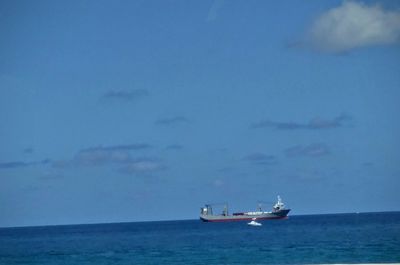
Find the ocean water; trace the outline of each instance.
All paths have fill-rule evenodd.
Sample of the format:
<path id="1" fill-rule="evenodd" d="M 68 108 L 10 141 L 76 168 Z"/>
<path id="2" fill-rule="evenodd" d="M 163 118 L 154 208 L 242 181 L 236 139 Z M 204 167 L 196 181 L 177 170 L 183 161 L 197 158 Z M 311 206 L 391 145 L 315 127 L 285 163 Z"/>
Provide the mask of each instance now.
<path id="1" fill-rule="evenodd" d="M 84 225 L 7 228 L 0 228 L 0 264 L 38 264 L 42 265 L 51 264 L 200 264 L 307 264 L 334 263 L 400 263 L 400 212 L 393 213 L 375 213 L 291 216 L 285 220 L 272 220 L 262 221 L 263 227 L 246 226 L 246 222 L 212 223 L 204 223 L 198 220 Z"/>

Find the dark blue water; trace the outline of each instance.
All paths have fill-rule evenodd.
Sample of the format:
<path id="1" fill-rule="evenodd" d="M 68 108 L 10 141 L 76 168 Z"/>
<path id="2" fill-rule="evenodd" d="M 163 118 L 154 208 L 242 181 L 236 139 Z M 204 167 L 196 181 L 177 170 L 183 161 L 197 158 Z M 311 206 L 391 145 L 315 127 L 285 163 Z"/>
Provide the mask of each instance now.
<path id="1" fill-rule="evenodd" d="M 400 212 L 393 213 L 344 214 L 336 215 L 292 216 L 286 220 L 264 221 L 262 227 L 249 227 L 246 222 L 222 223 L 203 223 L 197 220 L 184 221 L 129 223 L 89 225 L 56 226 L 21 228 L 0 228 L 0 264 L 162 264 L 299 264 L 322 263 L 390 263 L 400 262 Z"/>

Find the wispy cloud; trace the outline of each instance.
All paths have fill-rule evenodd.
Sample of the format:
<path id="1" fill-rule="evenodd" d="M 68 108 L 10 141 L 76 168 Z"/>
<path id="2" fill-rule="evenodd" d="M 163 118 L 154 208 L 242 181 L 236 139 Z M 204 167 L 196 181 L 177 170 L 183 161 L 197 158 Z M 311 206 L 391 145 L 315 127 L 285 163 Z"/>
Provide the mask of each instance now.
<path id="1" fill-rule="evenodd" d="M 112 163 L 122 163 L 127 162 L 131 159 L 130 152 L 123 150 L 118 150 L 96 149 L 89 149 L 87 150 L 82 150 L 77 153 L 71 162 L 76 165 L 92 166 L 101 165 Z"/>
<path id="2" fill-rule="evenodd" d="M 104 147 L 102 146 L 92 147 L 80 150 L 82 151 L 80 152 L 91 151 L 129 151 L 142 150 L 151 148 L 151 145 L 144 143 L 139 143 L 137 144 L 120 145 L 108 146 Z"/>
<path id="3" fill-rule="evenodd" d="M 319 157 L 324 156 L 330 154 L 329 148 L 325 144 L 321 143 L 314 143 L 316 144 L 311 144 L 306 146 L 300 145 L 294 146 L 289 148 L 285 150 L 285 155 L 289 157 L 303 156 L 314 157 Z"/>
<path id="4" fill-rule="evenodd" d="M 224 0 L 214 0 L 212 5 L 209 10 L 208 15 L 206 19 L 207 22 L 210 22 L 216 20 L 218 15 L 218 11 L 222 8 L 224 4 Z"/>
<path id="5" fill-rule="evenodd" d="M 51 160 L 47 159 L 39 161 L 37 161 L 23 162 L 25 161 L 16 161 L 6 162 L 0 163 L 0 169 L 4 169 L 21 168 L 33 166 L 43 165 L 47 165 L 51 163 Z"/>
<path id="6" fill-rule="evenodd" d="M 61 168 L 76 167 L 85 167 L 108 166 L 113 166 L 120 172 L 131 174 L 139 174 L 150 173 L 167 168 L 160 159 L 154 158 L 137 158 L 137 152 L 149 149 L 153 146 L 143 143 L 138 144 L 118 145 L 102 147 L 102 146 L 86 148 L 78 151 L 71 160 L 66 160 L 56 161 L 51 164 L 55 167 Z"/>
<path id="7" fill-rule="evenodd" d="M 155 123 L 157 125 L 170 126 L 178 124 L 187 123 L 189 122 L 189 119 L 183 116 L 176 116 L 174 117 L 158 119 Z"/>
<path id="8" fill-rule="evenodd" d="M 182 150 L 183 148 L 183 146 L 179 144 L 174 144 L 167 146 L 166 149 L 169 150 Z"/>
<path id="9" fill-rule="evenodd" d="M 364 167 L 368 167 L 369 168 L 374 166 L 374 164 L 375 163 L 371 162 L 367 161 L 369 162 L 363 162 L 362 165 Z"/>
<path id="10" fill-rule="evenodd" d="M 331 119 L 323 119 L 318 117 L 311 119 L 308 123 L 286 122 L 279 122 L 268 120 L 264 120 L 253 124 L 249 127 L 256 129 L 265 128 L 272 128 L 280 130 L 293 130 L 304 129 L 309 130 L 328 129 L 341 127 L 353 119 L 350 116 L 343 114 Z"/>
<path id="11" fill-rule="evenodd" d="M 217 188 L 223 187 L 225 184 L 225 182 L 223 180 L 219 179 L 215 179 L 214 181 L 213 179 L 212 185 Z"/>
<path id="12" fill-rule="evenodd" d="M 276 157 L 272 155 L 268 155 L 263 153 L 253 153 L 243 157 L 243 159 L 241 160 L 247 161 L 253 164 L 260 165 L 268 165 L 275 164 L 277 163 L 277 159 Z"/>
<path id="13" fill-rule="evenodd" d="M 117 145 L 109 146 L 99 146 L 81 149 L 70 159 L 58 160 L 53 160 L 47 159 L 39 161 L 32 161 L 28 162 L 20 161 L 13 161 L 0 163 L 0 169 L 7 169 L 22 168 L 34 166 L 39 166 L 50 165 L 54 168 L 59 169 L 86 167 L 111 166 L 120 172 L 132 174 L 150 173 L 162 170 L 167 168 L 160 159 L 152 157 L 141 157 L 144 151 L 152 148 L 151 145 L 144 143 L 138 143 L 136 144 Z"/>
<path id="14" fill-rule="evenodd" d="M 134 89 L 132 90 L 119 90 L 109 91 L 102 96 L 103 99 L 112 100 L 118 100 L 131 101 L 139 99 L 148 96 L 149 94 L 148 90 L 144 89 Z"/>
<path id="15" fill-rule="evenodd" d="M 144 174 L 151 173 L 163 170 L 165 170 L 167 167 L 161 163 L 162 162 L 157 159 L 151 158 L 139 158 L 141 159 L 137 159 L 129 161 L 129 162 L 124 164 L 120 169 L 121 172 L 129 174 Z"/>
<path id="16" fill-rule="evenodd" d="M 34 150 L 32 147 L 28 147 L 24 149 L 23 152 L 25 154 L 31 154 L 35 151 Z"/>
<path id="17" fill-rule="evenodd" d="M 344 1 L 342 5 L 332 9 L 324 13 L 317 19 L 314 22 L 308 33 L 307 40 L 312 47 L 322 52 L 341 53 L 357 48 L 362 47 L 376 45 L 383 45 L 397 43 L 400 41 L 400 11 L 396 10 L 384 10 L 380 5 L 373 5 L 369 6 L 360 2 L 354 1 Z"/>
<path id="18" fill-rule="evenodd" d="M 118 145 L 110 146 L 101 146 L 86 148 L 79 150 L 75 155 L 72 160 L 60 161 L 56 161 L 52 164 L 56 167 L 85 166 L 96 166 L 114 163 L 127 163 L 131 161 L 131 152 L 134 151 L 146 150 L 152 147 L 151 145 L 144 143 L 139 143 L 137 144 Z"/>

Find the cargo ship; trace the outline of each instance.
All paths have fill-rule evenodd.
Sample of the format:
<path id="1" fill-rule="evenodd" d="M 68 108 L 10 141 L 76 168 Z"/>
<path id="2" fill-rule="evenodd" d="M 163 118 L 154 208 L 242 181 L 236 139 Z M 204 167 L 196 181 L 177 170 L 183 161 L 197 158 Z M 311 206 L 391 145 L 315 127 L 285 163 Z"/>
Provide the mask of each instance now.
<path id="1" fill-rule="evenodd" d="M 284 204 L 282 201 L 280 196 L 278 196 L 278 200 L 273 207 L 271 211 L 263 211 L 260 204 L 257 211 L 249 212 L 238 212 L 231 215 L 229 213 L 227 204 L 224 204 L 223 210 L 221 214 L 213 214 L 213 207 L 212 209 L 213 204 L 207 204 L 203 207 L 201 209 L 200 215 L 200 219 L 205 222 L 213 222 L 234 221 L 257 220 L 278 219 L 282 219 L 286 218 L 291 209 L 286 209 Z"/>

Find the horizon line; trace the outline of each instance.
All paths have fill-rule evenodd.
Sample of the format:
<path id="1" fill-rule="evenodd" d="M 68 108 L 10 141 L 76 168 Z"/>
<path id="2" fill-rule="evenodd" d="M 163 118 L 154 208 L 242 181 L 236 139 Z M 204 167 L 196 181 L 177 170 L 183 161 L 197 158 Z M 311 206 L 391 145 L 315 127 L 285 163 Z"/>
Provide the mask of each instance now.
<path id="1" fill-rule="evenodd" d="M 171 219 L 155 220 L 133 221 L 128 221 L 106 222 L 81 223 L 58 224 L 53 224 L 33 225 L 11 226 L 0 226 L 0 229 L 11 229 L 18 228 L 16 229 L 29 228 L 49 227 L 64 226 L 72 226 L 95 225 L 104 225 L 117 224 L 140 223 L 163 222 L 170 222 L 187 221 L 191 221 L 200 220 L 197 218 L 193 219 Z M 292 217 L 311 216 L 322 215 L 335 215 L 356 214 L 360 214 L 383 213 L 400 213 L 400 210 L 391 210 L 387 211 L 382 211 L 360 212 L 349 212 L 327 213 L 323 213 L 297 214 L 289 215 L 289 220 L 291 216 Z"/>

